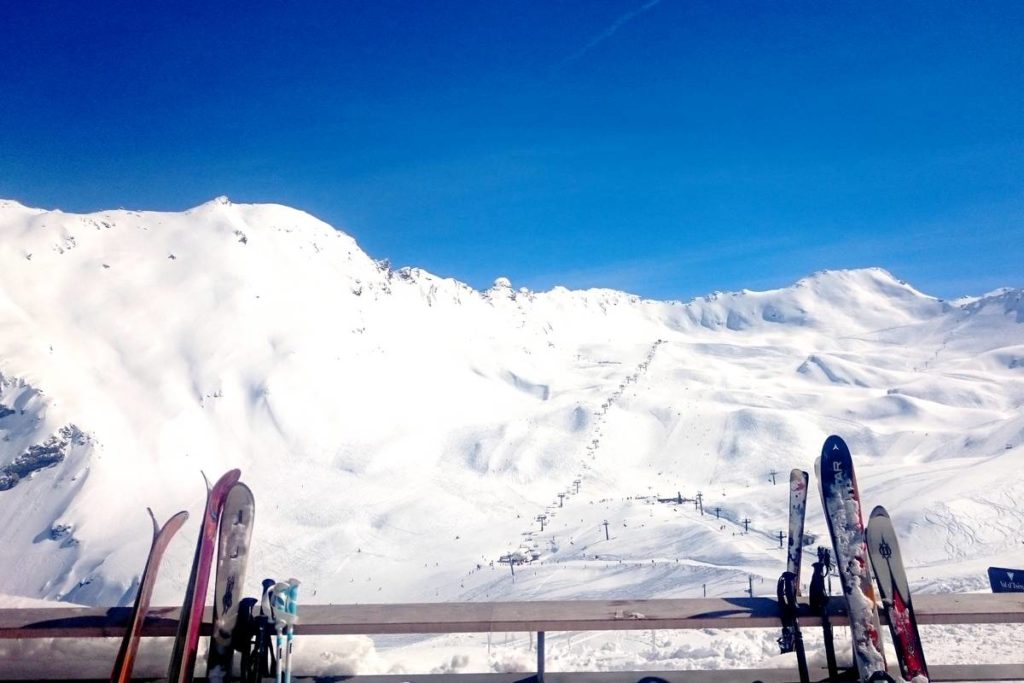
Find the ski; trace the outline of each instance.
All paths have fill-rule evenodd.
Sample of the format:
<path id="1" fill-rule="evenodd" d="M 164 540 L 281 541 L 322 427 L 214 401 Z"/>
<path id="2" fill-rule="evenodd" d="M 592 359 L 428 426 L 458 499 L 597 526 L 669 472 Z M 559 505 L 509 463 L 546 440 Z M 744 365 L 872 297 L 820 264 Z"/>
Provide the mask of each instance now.
<path id="1" fill-rule="evenodd" d="M 236 483 L 229 491 L 220 516 L 220 525 L 217 552 L 217 566 L 214 584 L 213 629 L 207 660 L 207 677 L 214 682 L 225 680 L 232 675 L 234 652 L 233 633 L 239 621 L 239 609 L 240 593 L 243 590 L 255 510 L 254 498 L 250 488 L 243 483 Z"/>
<path id="2" fill-rule="evenodd" d="M 202 619 L 210 576 L 219 518 L 227 494 L 240 477 L 240 470 L 233 469 L 223 475 L 212 488 L 207 484 L 207 499 L 191 571 L 181 611 L 167 677 L 171 683 L 184 683 L 193 679 Z"/>
<path id="3" fill-rule="evenodd" d="M 839 436 L 828 436 L 823 446 L 821 457 L 815 462 L 826 519 L 835 552 L 835 561 L 848 607 L 853 644 L 854 659 L 861 681 L 867 681 L 877 672 L 884 672 L 886 668 L 881 642 L 880 625 L 872 581 L 857 483 L 849 448 Z"/>
<path id="4" fill-rule="evenodd" d="M 891 520 L 884 507 L 878 506 L 871 512 L 866 534 L 869 553 L 883 607 L 887 615 L 902 677 L 909 681 L 919 676 L 929 678 L 928 674 L 906 575 L 899 546 Z"/>
<path id="5" fill-rule="evenodd" d="M 787 557 L 787 571 L 795 575 L 796 594 L 801 595 L 800 582 L 801 566 L 807 491 L 809 477 L 808 472 L 795 468 L 790 473 L 790 501 L 789 534 Z"/>
<path id="6" fill-rule="evenodd" d="M 122 683 L 130 680 L 140 641 L 141 630 L 147 613 L 163 555 L 172 538 L 180 529 L 188 518 L 187 511 L 180 511 L 173 516 L 160 528 L 151 509 L 147 509 L 153 524 L 153 537 L 147 560 L 141 577 L 137 595 L 133 607 L 129 628 L 122 640 L 111 675 L 111 683 Z"/>
<path id="7" fill-rule="evenodd" d="M 797 579 L 794 573 L 787 571 L 780 576 L 777 588 L 777 597 L 781 620 L 783 625 L 782 634 L 778 641 L 782 653 L 796 652 L 800 682 L 809 683 L 809 675 L 803 641 L 797 616 L 798 612 L 796 585 Z"/>

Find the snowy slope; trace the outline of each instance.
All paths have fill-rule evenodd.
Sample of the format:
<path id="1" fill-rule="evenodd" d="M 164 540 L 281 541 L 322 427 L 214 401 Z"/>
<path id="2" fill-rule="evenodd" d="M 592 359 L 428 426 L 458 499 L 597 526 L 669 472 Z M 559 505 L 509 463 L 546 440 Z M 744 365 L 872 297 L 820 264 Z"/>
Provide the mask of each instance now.
<path id="1" fill-rule="evenodd" d="M 844 435 L 852 449 L 867 505 L 886 504 L 895 519 L 912 581 L 923 589 L 983 590 L 986 565 L 1024 565 L 1024 479 L 1011 475 L 1024 465 L 1024 295 L 1016 289 L 945 303 L 878 269 L 816 273 L 782 290 L 712 294 L 687 303 L 650 301 L 612 290 L 529 292 L 500 279 L 486 292 L 415 269 L 393 270 L 365 255 L 351 238 L 303 212 L 277 205 L 235 205 L 221 198 L 182 213 L 111 211 L 79 216 L 0 201 L 0 486 L 0 574 L 10 595 L 98 604 L 129 603 L 148 547 L 148 505 L 163 519 L 185 507 L 193 520 L 172 546 L 155 602 L 177 603 L 186 577 L 203 492 L 201 476 L 240 466 L 258 504 L 250 593 L 264 576 L 300 576 L 307 599 L 317 602 L 680 596 L 740 594 L 752 573 L 768 595 L 786 557 L 773 535 L 785 527 L 785 487 L 770 485 L 770 470 L 809 469 L 827 434 Z M 539 558 L 518 571 L 515 584 L 499 557 L 519 551 Z M 705 507 L 653 503 L 647 495 L 693 497 L 701 490 Z M 807 532 L 824 534 L 819 501 L 811 496 Z M 543 533 L 535 517 L 549 514 Z"/>

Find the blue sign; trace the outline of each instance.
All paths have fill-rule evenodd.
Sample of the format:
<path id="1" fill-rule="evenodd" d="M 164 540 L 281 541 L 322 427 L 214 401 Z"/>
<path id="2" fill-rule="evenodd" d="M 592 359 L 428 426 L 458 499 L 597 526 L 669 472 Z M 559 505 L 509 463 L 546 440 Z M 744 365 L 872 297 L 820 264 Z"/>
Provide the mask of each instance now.
<path id="1" fill-rule="evenodd" d="M 989 567 L 988 573 L 993 593 L 1018 592 L 1024 592 L 1024 570 L 1019 570 L 993 567 Z"/>

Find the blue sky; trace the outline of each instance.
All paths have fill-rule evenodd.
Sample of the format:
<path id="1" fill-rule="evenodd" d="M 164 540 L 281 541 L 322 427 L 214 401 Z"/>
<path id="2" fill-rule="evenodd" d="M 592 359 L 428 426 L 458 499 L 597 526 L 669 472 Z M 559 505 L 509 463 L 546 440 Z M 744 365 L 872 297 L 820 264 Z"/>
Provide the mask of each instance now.
<path id="1" fill-rule="evenodd" d="M 929 293 L 950 297 L 1024 282 L 1024 2 L 840 2 L 629 0 L 602 1 L 410 2 L 348 0 L 335 2 L 0 3 L 0 197 L 79 212 L 119 207 L 182 210 L 224 193 L 239 202 L 279 202 L 306 210 L 353 235 L 370 255 L 486 287 L 499 275 L 520 286 L 614 287 L 657 298 L 687 298 L 717 289 L 781 287 L 817 269 L 882 265 Z"/>

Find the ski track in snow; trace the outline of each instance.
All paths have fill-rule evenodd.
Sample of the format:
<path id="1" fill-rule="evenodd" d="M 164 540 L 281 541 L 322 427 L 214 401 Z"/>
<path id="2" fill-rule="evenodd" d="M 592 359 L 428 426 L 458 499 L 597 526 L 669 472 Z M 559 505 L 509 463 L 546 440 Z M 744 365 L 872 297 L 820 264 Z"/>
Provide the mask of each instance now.
<path id="1" fill-rule="evenodd" d="M 415 268 L 396 269 L 367 257 L 350 237 L 301 212 L 277 205 L 235 205 L 221 198 L 180 214 L 113 210 L 87 215 L 38 210 L 0 199 L 0 481 L 14 484 L 0 492 L 0 571 L 11 599 L 129 605 L 149 546 L 148 505 L 161 521 L 186 508 L 192 518 L 168 549 L 153 604 L 178 604 L 183 593 L 203 498 L 201 469 L 211 476 L 237 466 L 256 495 L 258 511 L 245 593 L 258 595 L 260 579 L 300 577 L 305 600 L 316 603 L 740 596 L 753 576 L 754 594 L 772 595 L 787 554 L 775 535 L 788 523 L 788 489 L 770 482 L 769 471 L 808 470 L 828 433 L 838 433 L 851 445 L 864 505 L 884 504 L 892 514 L 914 591 L 987 591 L 986 566 L 1024 566 L 1024 480 L 1014 475 L 1024 463 L 1024 294 L 1015 289 L 944 303 L 877 269 L 819 272 L 781 290 L 710 294 L 687 303 L 657 302 L 610 290 L 530 292 L 501 279 L 484 292 Z M 650 632 L 553 636 L 552 667 L 604 668 L 756 666 L 775 661 L 775 632 L 718 632 Z M 387 672 L 413 665 L 439 670 L 516 670 L 533 666 L 525 637 L 505 645 L 452 636 L 329 640 L 304 642 L 306 665 L 316 670 Z M 970 638 L 991 638 L 993 662 L 1012 652 L 995 627 L 967 626 L 925 633 L 925 648 L 952 661 L 974 661 Z M 828 542 L 819 501 L 810 495 L 805 533 Z M 538 557 L 511 570 L 499 557 Z"/>

